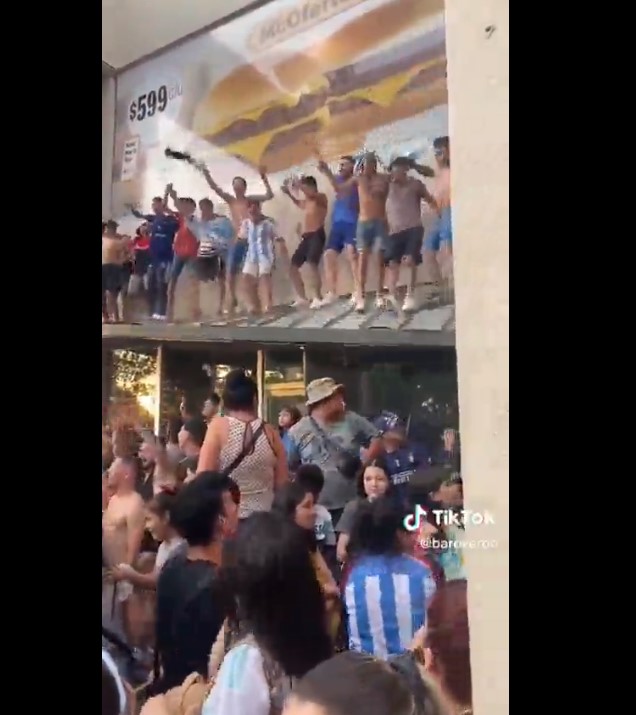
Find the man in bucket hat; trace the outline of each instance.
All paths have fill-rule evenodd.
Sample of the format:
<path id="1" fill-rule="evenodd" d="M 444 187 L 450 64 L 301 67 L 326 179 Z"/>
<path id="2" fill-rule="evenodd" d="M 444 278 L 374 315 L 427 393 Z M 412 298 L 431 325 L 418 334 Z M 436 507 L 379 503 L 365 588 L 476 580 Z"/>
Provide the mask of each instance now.
<path id="1" fill-rule="evenodd" d="M 357 495 L 355 480 L 345 467 L 353 465 L 359 457 L 361 448 L 366 446 L 365 461 L 371 461 L 383 450 L 378 430 L 367 420 L 353 411 L 347 410 L 344 398 L 344 386 L 331 378 L 325 377 L 314 380 L 308 384 L 306 389 L 308 414 L 289 430 L 290 446 L 290 465 L 293 469 L 299 464 L 315 464 L 323 470 L 325 481 L 319 502 L 330 511 L 333 523 L 337 531 L 339 519 L 346 504 Z"/>

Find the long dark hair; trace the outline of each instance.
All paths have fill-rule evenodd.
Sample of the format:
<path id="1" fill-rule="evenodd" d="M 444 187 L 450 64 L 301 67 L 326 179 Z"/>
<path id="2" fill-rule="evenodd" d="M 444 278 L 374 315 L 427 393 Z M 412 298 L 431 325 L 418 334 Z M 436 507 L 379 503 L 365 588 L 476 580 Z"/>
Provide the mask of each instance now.
<path id="1" fill-rule="evenodd" d="M 300 530 L 311 552 L 315 552 L 317 548 L 317 543 L 314 529 L 310 530 L 303 528 L 296 524 L 295 517 L 296 508 L 301 504 L 308 494 L 314 495 L 306 486 L 296 481 L 288 484 L 276 491 L 272 506 L 272 511 L 278 513 L 292 522 Z"/>
<path id="2" fill-rule="evenodd" d="M 364 501 L 359 504 L 351 531 L 350 540 L 351 551 L 356 557 L 366 555 L 388 555 L 401 553 L 401 546 L 398 536 L 398 532 L 405 529 L 404 524 L 406 510 L 391 497 L 382 496 L 372 502 Z"/>
<path id="3" fill-rule="evenodd" d="M 332 654 L 332 646 L 326 627 L 324 599 L 305 542 L 297 526 L 278 513 L 264 512 L 253 514 L 242 526 L 234 542 L 229 561 L 222 569 L 223 579 L 231 588 L 237 608 L 237 616 L 242 630 L 251 633 L 257 642 L 280 666 L 288 676 L 300 677 Z"/>
<path id="4" fill-rule="evenodd" d="M 380 455 L 361 467 L 356 476 L 356 489 L 358 497 L 366 500 L 366 494 L 364 488 L 364 476 L 365 472 L 368 467 L 376 467 L 384 471 L 388 480 L 388 488 L 385 494 L 388 495 L 392 492 L 393 488 L 392 481 L 390 477 L 389 469 L 385 456 Z"/>

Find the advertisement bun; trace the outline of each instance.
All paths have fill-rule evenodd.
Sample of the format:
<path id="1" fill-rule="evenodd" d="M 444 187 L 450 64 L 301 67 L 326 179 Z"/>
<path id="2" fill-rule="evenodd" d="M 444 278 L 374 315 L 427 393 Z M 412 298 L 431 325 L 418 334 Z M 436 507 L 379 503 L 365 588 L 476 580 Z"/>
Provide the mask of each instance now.
<path id="1" fill-rule="evenodd" d="M 303 53 L 296 53 L 278 62 L 267 57 L 267 66 L 255 59 L 252 63 L 239 66 L 214 85 L 194 113 L 193 130 L 199 135 L 214 141 L 214 135 L 229 122 L 241 119 L 244 114 L 257 112 L 261 108 L 265 109 L 278 101 L 284 105 L 293 106 L 301 94 L 315 91 L 317 87 L 326 84 L 324 77 L 326 73 L 355 61 L 360 56 L 375 49 L 419 24 L 422 19 L 443 11 L 443 0 L 393 0 L 350 21 L 331 35 L 311 45 Z"/>

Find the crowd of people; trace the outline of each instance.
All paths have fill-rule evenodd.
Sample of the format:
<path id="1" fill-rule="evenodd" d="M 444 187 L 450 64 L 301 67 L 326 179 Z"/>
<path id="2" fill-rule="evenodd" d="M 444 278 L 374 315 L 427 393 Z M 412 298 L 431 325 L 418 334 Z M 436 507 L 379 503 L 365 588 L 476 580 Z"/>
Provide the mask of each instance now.
<path id="1" fill-rule="evenodd" d="M 427 517 L 414 532 L 406 528 L 405 518 L 418 505 L 432 515 L 433 509 L 462 510 L 463 497 L 455 434 L 449 429 L 431 450 L 411 443 L 400 417 L 385 412 L 372 422 L 346 408 L 344 388 L 329 377 L 308 384 L 305 415 L 295 405 L 282 409 L 276 426 L 257 416 L 257 385 L 242 369 L 227 374 L 222 396 L 212 393 L 200 409 L 183 402 L 179 419 L 170 424 L 165 436 L 123 427 L 103 437 L 102 598 L 103 668 L 102 714 L 131 714 L 141 703 L 135 696 L 143 693 L 142 715 L 389 715 L 461 715 L 472 708 L 465 576 L 458 539 L 463 526 L 446 527 Z"/>
<path id="2" fill-rule="evenodd" d="M 232 180 L 232 195 L 219 186 L 203 163 L 192 162 L 210 187 L 229 208 L 229 217 L 216 213 L 212 200 L 203 197 L 198 204 L 192 198 L 178 195 L 171 183 L 152 202 L 152 213 L 144 214 L 131 206 L 132 214 L 142 221 L 133 238 L 118 233 L 118 225 L 113 219 L 102 224 L 102 314 L 104 322 L 127 321 L 127 296 L 144 291 L 148 305 L 148 314 L 152 319 L 174 321 L 175 291 L 185 269 L 196 282 L 216 281 L 220 287 L 216 313 L 231 315 L 239 308 L 249 314 L 267 314 L 273 307 L 272 274 L 277 261 L 284 258 L 296 297 L 292 305 L 296 308 L 320 309 L 337 301 L 339 255 L 345 253 L 351 271 L 354 289 L 351 298 L 356 311 L 364 313 L 367 308 L 369 261 L 377 260 L 378 284 L 374 292 L 376 308 L 408 313 L 418 309 L 414 293 L 417 270 L 425 255 L 437 293 L 452 257 L 450 178 L 450 150 L 448 137 L 440 137 L 433 141 L 437 167 L 422 166 L 406 156 L 393 159 L 387 172 L 379 171 L 377 155 L 368 152 L 357 160 L 351 156 L 340 157 L 338 173 L 334 175 L 326 162 L 319 158 L 317 169 L 327 178 L 335 193 L 330 227 L 326 226 L 329 207 L 329 197 L 320 191 L 315 176 L 306 175 L 285 181 L 281 190 L 300 211 L 299 243 L 291 256 L 274 220 L 263 213 L 263 204 L 275 196 L 263 167 L 260 174 L 267 191 L 262 195 L 250 194 L 244 177 Z M 198 322 L 203 314 L 199 290 L 190 291 L 189 312 L 191 321 Z M 433 227 L 424 235 L 422 201 L 428 205 L 435 218 Z M 401 266 L 408 270 L 404 296 L 397 289 Z M 410 170 L 433 182 L 431 192 Z M 305 265 L 305 278 L 299 271 Z"/>

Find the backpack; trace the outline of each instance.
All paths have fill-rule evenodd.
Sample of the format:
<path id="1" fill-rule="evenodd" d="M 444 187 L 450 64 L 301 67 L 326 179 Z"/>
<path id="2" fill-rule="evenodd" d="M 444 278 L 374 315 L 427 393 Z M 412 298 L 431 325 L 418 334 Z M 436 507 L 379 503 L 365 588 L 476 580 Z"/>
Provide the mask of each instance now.
<path id="1" fill-rule="evenodd" d="M 197 673 L 190 674 L 181 685 L 173 688 L 164 694 L 150 698 L 142 709 L 140 715 L 200 715 L 204 704 L 215 684 L 218 673 L 225 656 L 234 648 L 245 643 L 257 646 L 252 636 L 240 637 L 224 623 L 211 650 L 208 680 Z M 288 692 L 284 687 L 285 677 L 281 669 L 262 651 L 263 659 L 263 671 L 270 690 L 271 703 L 270 715 L 281 715 L 285 698 Z"/>

